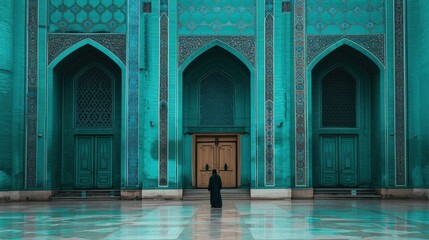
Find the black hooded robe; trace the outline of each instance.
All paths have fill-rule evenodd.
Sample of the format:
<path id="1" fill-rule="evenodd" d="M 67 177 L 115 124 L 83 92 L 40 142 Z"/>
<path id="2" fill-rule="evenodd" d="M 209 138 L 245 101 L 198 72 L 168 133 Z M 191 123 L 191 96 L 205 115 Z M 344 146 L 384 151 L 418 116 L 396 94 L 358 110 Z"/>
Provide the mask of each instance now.
<path id="1" fill-rule="evenodd" d="M 210 203 L 212 207 L 217 208 L 221 208 L 222 206 L 222 200 L 220 191 L 222 187 L 222 184 L 221 177 L 215 173 L 210 177 L 209 182 L 208 189 L 210 192 Z"/>

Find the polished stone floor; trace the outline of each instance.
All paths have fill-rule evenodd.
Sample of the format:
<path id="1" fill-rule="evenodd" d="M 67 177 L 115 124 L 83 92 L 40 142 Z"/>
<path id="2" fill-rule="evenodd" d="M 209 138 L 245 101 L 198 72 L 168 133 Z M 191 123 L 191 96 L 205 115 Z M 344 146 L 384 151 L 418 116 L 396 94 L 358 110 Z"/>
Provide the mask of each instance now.
<path id="1" fill-rule="evenodd" d="M 224 201 L 223 209 L 211 208 L 208 201 L 126 201 L 40 202 L 0 203 L 0 239 L 201 239 L 205 240 L 214 239 L 429 239 L 429 201 L 381 200 L 342 200 L 246 201 Z"/>

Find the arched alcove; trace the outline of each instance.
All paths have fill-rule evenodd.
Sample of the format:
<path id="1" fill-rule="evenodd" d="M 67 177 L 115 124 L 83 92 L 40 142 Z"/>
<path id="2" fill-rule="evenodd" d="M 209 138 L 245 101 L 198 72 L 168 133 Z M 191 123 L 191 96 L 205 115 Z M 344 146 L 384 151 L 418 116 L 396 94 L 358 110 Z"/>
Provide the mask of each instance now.
<path id="1" fill-rule="evenodd" d="M 236 57 L 221 47 L 215 46 L 202 54 L 191 62 L 186 68 L 183 73 L 183 120 L 185 132 L 242 132 L 249 131 L 249 117 L 250 73 L 246 66 Z"/>
<path id="2" fill-rule="evenodd" d="M 368 57 L 353 47 L 346 45 L 342 45 L 327 54 L 317 62 L 311 72 L 311 111 L 312 149 L 312 172 L 313 188 L 344 188 L 377 187 L 381 184 L 382 174 L 372 174 L 382 172 L 385 157 L 384 152 L 384 131 L 385 121 L 383 109 L 384 97 L 380 68 Z"/>
<path id="3" fill-rule="evenodd" d="M 122 72 L 117 63 L 100 50 L 89 44 L 84 44 L 59 60 L 54 62 L 49 83 L 48 96 L 48 130 L 49 134 L 47 143 L 48 155 L 48 168 L 52 179 L 51 183 L 53 187 L 65 189 L 104 189 L 119 188 L 121 180 L 121 131 L 122 115 Z"/>
<path id="4" fill-rule="evenodd" d="M 223 180 L 226 187 L 240 187 L 244 185 L 249 185 L 250 166 L 248 156 L 250 152 L 249 146 L 250 118 L 250 87 L 251 75 L 247 66 L 236 56 L 222 47 L 216 45 L 206 50 L 190 62 L 183 71 L 182 80 L 183 78 L 182 112 L 183 132 L 186 136 L 193 135 L 192 139 L 185 137 L 183 148 L 186 156 L 192 156 L 191 159 L 184 158 L 184 174 L 193 176 L 192 178 L 184 177 L 184 186 L 190 186 L 204 188 L 206 184 L 203 180 L 208 179 L 212 169 L 217 169 Z M 246 165 L 242 163 L 242 155 L 246 156 Z M 246 176 L 244 180 L 241 176 Z"/>

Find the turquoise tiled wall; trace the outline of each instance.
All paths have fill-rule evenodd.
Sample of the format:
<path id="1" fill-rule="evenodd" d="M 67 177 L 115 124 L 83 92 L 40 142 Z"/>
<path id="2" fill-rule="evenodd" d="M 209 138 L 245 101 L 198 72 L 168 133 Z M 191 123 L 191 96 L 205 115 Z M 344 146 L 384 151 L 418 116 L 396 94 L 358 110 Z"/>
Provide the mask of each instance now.
<path id="1" fill-rule="evenodd" d="M 429 6 L 425 0 L 408 1 L 408 11 L 413 13 L 407 16 L 408 41 L 407 45 L 408 57 L 407 61 L 408 67 L 408 73 L 407 77 L 408 87 L 408 125 L 409 129 L 408 136 L 409 169 L 410 181 L 410 185 L 417 187 L 429 187 L 429 127 L 427 120 L 429 117 L 428 97 L 429 83 L 428 79 L 429 73 L 429 20 L 427 16 L 429 11 Z"/>
<path id="2" fill-rule="evenodd" d="M 183 113 L 183 71 L 195 52 L 204 53 L 198 46 L 206 47 L 214 43 L 235 49 L 234 55 L 245 63 L 251 74 L 249 85 L 252 94 L 249 134 L 242 137 L 242 144 L 249 149 L 242 149 L 242 157 L 248 159 L 249 165 L 242 167 L 242 185 L 254 188 L 266 188 L 266 137 L 274 136 L 274 179 L 269 181 L 269 188 L 294 188 L 296 152 L 295 145 L 295 79 L 293 65 L 297 59 L 294 53 L 294 6 L 298 1 L 210 0 L 168 1 L 168 124 L 167 185 L 162 188 L 175 188 L 190 187 L 191 178 L 192 140 L 190 135 L 184 135 L 182 116 L 178 113 Z M 129 26 L 141 25 L 133 29 L 133 38 L 138 44 L 129 38 L 111 39 L 99 44 L 111 44 L 109 49 L 124 53 L 122 71 L 124 94 L 128 93 L 130 80 L 133 84 L 133 97 L 137 97 L 138 107 L 123 104 L 123 129 L 138 129 L 138 142 L 132 146 L 138 148 L 137 155 L 137 188 L 159 188 L 160 79 L 161 75 L 160 48 L 160 10 L 161 0 L 143 1 L 151 4 L 151 11 L 142 13 L 142 1 L 133 2 L 122 0 L 56 0 L 38 1 L 39 13 L 48 13 L 39 15 L 38 42 L 26 42 L 24 3 L 7 0 L 0 8 L 0 32 L 0 41 L 3 46 L 0 50 L 0 104 L 2 108 L 0 119 L 2 130 L 0 134 L 0 189 L 20 188 L 24 186 L 27 158 L 24 145 L 26 138 L 24 129 L 27 74 L 25 50 L 28 43 L 31 51 L 37 48 L 37 125 L 38 133 L 51 134 L 52 139 L 61 139 L 60 132 L 50 132 L 52 128 L 58 128 L 58 123 L 45 121 L 46 115 L 55 117 L 61 114 L 49 112 L 59 108 L 58 104 L 49 105 L 52 91 L 48 82 L 57 80 L 49 73 L 49 63 L 46 59 L 51 50 L 47 36 L 65 33 L 62 39 L 69 40 L 74 37 L 84 38 L 84 33 L 96 40 L 95 33 L 128 34 Z M 312 35 L 311 47 L 299 52 L 318 60 L 321 53 L 343 37 L 367 50 L 372 60 L 379 58 L 380 77 L 384 80 L 371 86 L 382 89 L 380 97 L 374 102 L 384 107 L 374 127 L 378 132 L 390 134 L 394 125 L 394 54 L 393 5 L 396 0 L 374 0 L 370 1 L 352 0 L 306 0 L 305 5 L 305 38 Z M 428 159 L 429 129 L 425 121 L 429 116 L 429 110 L 426 106 L 429 84 L 425 77 L 429 74 L 428 70 L 429 28 L 425 15 L 429 10 L 429 5 L 425 0 L 407 1 L 407 68 L 407 147 L 409 186 L 429 187 L 429 163 Z M 35 188 L 62 187 L 60 165 L 53 156 L 61 155 L 59 150 L 42 137 L 36 139 Z M 376 158 L 373 168 L 382 170 L 381 174 L 373 178 L 373 186 L 393 185 L 395 176 L 394 137 L 377 135 L 375 142 L 387 144 L 381 148 L 383 153 L 372 153 Z M 268 94 L 265 90 L 267 65 L 273 72 L 273 135 L 267 135 L 265 99 Z M 123 185 L 129 180 L 127 165 L 128 152 L 120 154 L 123 159 L 121 178 Z M 128 22 L 128 8 L 132 2 L 140 8 L 132 17 L 138 22 Z M 180 37 L 193 41 L 186 53 L 181 52 Z M 266 13 L 273 14 L 273 29 L 266 29 Z M 137 112 L 129 122 L 126 117 L 131 108 Z M 272 42 L 266 42 L 266 34 L 272 34 Z M 121 139 L 123 145 L 127 145 L 133 139 Z M 304 53 L 315 49 L 318 54 Z M 311 150 L 306 158 L 311 162 Z M 107 57 L 115 54 L 106 50 Z M 271 45 L 274 50 L 270 56 L 269 49 Z M 307 172 L 311 186 L 311 172 Z M 265 11 L 270 5 L 274 6 L 270 11 Z M 45 163 L 46 151 L 49 156 Z M 325 49 L 316 49 L 319 45 Z M 273 65 L 266 64 L 272 60 Z"/>
<path id="3" fill-rule="evenodd" d="M 107 33 L 126 33 L 127 15 L 127 0 L 60 0 L 49 0 L 49 31 L 52 33 L 62 33 L 66 32 L 77 33 L 98 33 L 102 32 Z"/>
<path id="4" fill-rule="evenodd" d="M 13 119 L 13 92 L 14 83 L 13 85 L 14 75 L 13 61 L 14 53 L 14 20 L 13 16 L 14 12 L 14 5 L 13 1 L 6 1 L 0 5 L 0 14 L 2 17 L 0 20 L 0 30 L 3 34 L 0 34 L 0 42 L 2 46 L 0 49 L 0 102 L 1 109 L 0 114 L 0 122 L 1 126 L 0 137 L 0 150 L 1 154 L 0 169 L 0 189 L 10 189 L 12 182 L 12 147 Z"/>
<path id="5" fill-rule="evenodd" d="M 251 35 L 255 33 L 256 7 L 255 0 L 236 0 L 230 1 L 222 0 L 218 1 L 208 0 L 179 0 L 177 5 L 178 21 L 178 34 L 191 35 L 215 35 L 219 34 L 224 35 Z"/>
<path id="6" fill-rule="evenodd" d="M 325 1 L 315 0 L 306 0 L 307 28 L 307 34 L 365 34 L 384 33 L 385 29 L 385 0 L 374 0 L 370 1 L 354 0 L 329 0 Z"/>

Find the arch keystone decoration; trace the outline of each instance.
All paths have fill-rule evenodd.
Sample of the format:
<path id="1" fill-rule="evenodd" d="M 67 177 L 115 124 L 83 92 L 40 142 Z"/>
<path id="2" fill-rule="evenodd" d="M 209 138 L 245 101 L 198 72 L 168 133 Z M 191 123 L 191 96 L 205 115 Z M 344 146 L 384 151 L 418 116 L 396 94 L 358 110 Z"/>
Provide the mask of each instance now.
<path id="1" fill-rule="evenodd" d="M 370 51 L 364 47 L 357 43 L 349 39 L 345 38 L 343 38 L 334 43 L 327 47 L 312 59 L 312 61 L 307 65 L 307 69 L 310 73 L 314 67 L 327 56 L 331 53 L 335 51 L 339 48 L 343 46 L 347 46 L 357 51 L 371 60 L 380 70 L 381 72 L 384 67 L 385 67 L 382 61 L 375 55 Z"/>
<path id="2" fill-rule="evenodd" d="M 321 54 L 333 46 L 340 44 L 346 44 L 350 46 L 358 46 L 362 49 L 366 50 L 360 52 L 366 52 L 374 56 L 384 65 L 385 61 L 385 38 L 384 34 L 371 34 L 369 35 L 308 35 L 307 38 L 307 62 L 308 64 L 312 62 Z"/>
<path id="3" fill-rule="evenodd" d="M 255 36 L 179 36 L 178 39 L 179 44 L 178 51 L 179 56 L 178 59 L 178 65 L 181 69 L 185 69 L 187 65 L 200 55 L 209 49 L 215 46 L 218 46 L 226 50 L 234 55 L 238 58 L 250 69 L 255 68 Z"/>
<path id="4" fill-rule="evenodd" d="M 91 46 L 103 53 L 109 58 L 115 62 L 124 72 L 125 68 L 125 62 L 118 56 L 103 45 L 98 42 L 93 40 L 94 39 L 86 38 L 73 44 L 69 46 L 62 51 L 57 54 L 54 58 L 49 61 L 49 69 L 53 69 L 59 63 L 68 56 L 79 49 L 87 45 Z"/>
<path id="5" fill-rule="evenodd" d="M 48 63 L 51 64 L 55 59 L 61 55 L 69 49 L 78 46 L 82 43 L 90 44 L 97 48 L 102 49 L 96 46 L 102 46 L 104 53 L 109 52 L 113 55 L 120 59 L 122 63 L 126 64 L 126 34 L 81 34 L 77 35 L 63 34 L 48 34 Z M 108 56 L 113 59 L 113 56 Z"/>

